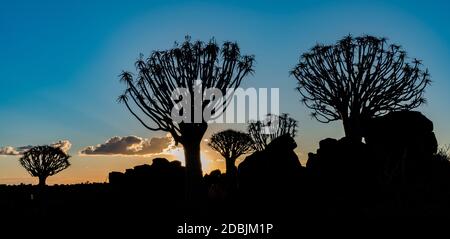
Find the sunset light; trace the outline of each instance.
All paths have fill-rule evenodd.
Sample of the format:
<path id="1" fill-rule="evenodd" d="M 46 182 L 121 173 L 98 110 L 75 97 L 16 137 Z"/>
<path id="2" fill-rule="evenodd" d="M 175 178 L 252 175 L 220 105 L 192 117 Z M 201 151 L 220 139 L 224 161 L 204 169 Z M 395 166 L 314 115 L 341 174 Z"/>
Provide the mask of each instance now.
<path id="1" fill-rule="evenodd" d="M 0 223 L 0 238 L 19 238 L 22 232 L 30 233 L 30 238 L 67 237 L 75 232 L 79 238 L 91 237 L 108 238 L 110 234 L 124 233 L 127 238 L 175 238 L 179 239 L 252 238 L 270 239 L 287 238 L 308 238 L 308 229 L 318 238 L 322 232 L 332 233 L 331 239 L 356 233 L 363 239 L 375 232 L 391 235 L 391 217 L 409 226 L 402 229 L 401 235 L 416 229 L 409 221 L 409 217 L 424 228 L 422 218 L 450 216 L 450 0 L 380 0 L 376 1 L 346 0 L 240 0 L 174 0 L 0 1 L 0 215 L 8 223 Z"/>

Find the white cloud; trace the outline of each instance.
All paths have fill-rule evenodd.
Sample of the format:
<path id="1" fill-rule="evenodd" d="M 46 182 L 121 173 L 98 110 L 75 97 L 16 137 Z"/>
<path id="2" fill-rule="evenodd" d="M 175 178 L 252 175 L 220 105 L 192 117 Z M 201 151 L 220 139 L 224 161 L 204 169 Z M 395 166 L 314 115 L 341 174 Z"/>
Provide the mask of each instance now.
<path id="1" fill-rule="evenodd" d="M 109 139 L 104 143 L 93 146 L 89 146 L 81 150 L 80 153 L 82 155 L 149 155 L 163 153 L 167 149 L 173 145 L 173 139 L 167 136 L 165 137 L 155 137 L 148 139 L 143 138 L 131 135 L 122 137 L 120 136 L 115 136 Z"/>
<path id="2" fill-rule="evenodd" d="M 70 149 L 72 145 L 70 141 L 68 140 L 60 140 L 60 141 L 52 143 L 50 146 L 56 147 L 60 148 L 63 152 L 67 153 Z"/>
<path id="3" fill-rule="evenodd" d="M 28 146 L 24 146 L 14 147 L 10 146 L 0 147 L 0 155 L 21 155 L 26 151 L 33 147 L 35 147 L 31 145 L 26 145 Z M 61 140 L 50 144 L 50 146 L 57 147 L 61 148 L 66 154 L 70 149 L 72 145 L 70 141 L 68 140 Z"/>
<path id="4" fill-rule="evenodd" d="M 20 153 L 16 150 L 17 149 L 11 146 L 6 146 L 1 148 L 0 149 L 0 155 L 20 155 Z"/>

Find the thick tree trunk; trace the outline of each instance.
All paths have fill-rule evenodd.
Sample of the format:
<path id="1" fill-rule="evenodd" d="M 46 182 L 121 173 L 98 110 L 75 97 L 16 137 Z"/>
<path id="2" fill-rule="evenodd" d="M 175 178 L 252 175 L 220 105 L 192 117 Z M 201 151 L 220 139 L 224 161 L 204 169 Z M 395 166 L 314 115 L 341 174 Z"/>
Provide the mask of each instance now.
<path id="1" fill-rule="evenodd" d="M 203 177 L 201 164 L 200 153 L 200 141 L 191 140 L 183 144 L 184 148 L 186 169 L 186 194 L 187 200 L 192 201 L 198 201 L 202 197 L 203 193 Z"/>
<path id="2" fill-rule="evenodd" d="M 192 206 L 196 206 L 194 204 L 200 203 L 201 199 L 205 196 L 205 192 L 203 182 L 203 176 L 200 157 L 200 144 L 208 125 L 205 123 L 181 123 L 180 126 L 181 136 L 180 141 L 184 148 L 185 157 L 186 173 L 186 198 Z"/>
<path id="3" fill-rule="evenodd" d="M 39 182 L 38 186 L 42 188 L 46 186 L 46 182 L 47 176 L 39 176 Z"/>
<path id="4" fill-rule="evenodd" d="M 226 159 L 226 175 L 227 185 L 228 197 L 233 198 L 234 198 L 235 195 L 238 187 L 237 172 L 237 168 L 235 164 L 236 160 L 236 158 L 230 158 Z"/>
<path id="5" fill-rule="evenodd" d="M 344 130 L 345 132 L 345 136 L 357 142 L 361 142 L 363 137 L 361 121 L 356 117 L 352 118 L 349 118 L 343 119 Z"/>
<path id="6" fill-rule="evenodd" d="M 237 168 L 235 164 L 236 160 L 235 158 L 229 158 L 231 159 L 226 159 L 226 176 L 229 178 L 236 177 L 237 173 Z"/>

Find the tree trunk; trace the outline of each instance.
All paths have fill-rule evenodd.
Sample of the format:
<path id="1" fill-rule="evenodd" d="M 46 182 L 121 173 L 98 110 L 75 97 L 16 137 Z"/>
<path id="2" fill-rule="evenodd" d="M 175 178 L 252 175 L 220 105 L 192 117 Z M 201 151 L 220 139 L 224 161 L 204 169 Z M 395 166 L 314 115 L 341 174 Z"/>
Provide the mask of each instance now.
<path id="1" fill-rule="evenodd" d="M 230 178 L 235 177 L 236 177 L 237 171 L 237 166 L 236 168 L 235 163 L 236 159 L 234 158 L 229 158 L 231 159 L 226 159 L 226 176 Z"/>
<path id="2" fill-rule="evenodd" d="M 188 140 L 183 144 L 184 148 L 186 169 L 186 194 L 187 200 L 192 201 L 197 201 L 202 198 L 203 190 L 202 180 L 203 178 L 200 156 L 200 141 L 196 140 Z"/>
<path id="3" fill-rule="evenodd" d="M 46 186 L 46 182 L 47 176 L 39 176 L 39 182 L 38 186 L 42 188 Z"/>
<path id="4" fill-rule="evenodd" d="M 362 129 L 361 122 L 358 117 L 353 117 L 349 118 L 344 118 L 343 121 L 345 136 L 357 142 L 361 142 L 362 140 Z"/>
<path id="5" fill-rule="evenodd" d="M 231 199 L 233 199 L 236 194 L 238 186 L 237 173 L 237 168 L 235 164 L 236 160 L 236 158 L 226 158 L 226 174 L 228 197 Z"/>
<path id="6" fill-rule="evenodd" d="M 208 125 L 204 122 L 202 123 L 180 123 L 180 127 L 181 135 L 180 141 L 184 148 L 185 157 L 186 173 L 186 198 L 190 203 L 191 206 L 196 206 L 194 205 L 200 203 L 201 199 L 206 195 L 203 185 L 203 175 L 201 166 L 200 153 L 200 144 Z"/>

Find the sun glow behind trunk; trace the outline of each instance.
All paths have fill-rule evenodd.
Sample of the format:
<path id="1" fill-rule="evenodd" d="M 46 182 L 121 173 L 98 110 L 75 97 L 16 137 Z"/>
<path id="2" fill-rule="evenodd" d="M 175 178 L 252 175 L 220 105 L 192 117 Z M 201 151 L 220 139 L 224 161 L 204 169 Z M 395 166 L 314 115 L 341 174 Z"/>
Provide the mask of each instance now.
<path id="1" fill-rule="evenodd" d="M 185 158 L 184 151 L 183 147 L 173 147 L 169 149 L 164 151 L 164 155 L 165 154 L 173 155 L 175 159 L 181 161 L 182 165 L 185 166 Z M 200 153 L 200 157 L 201 161 L 203 174 L 210 172 L 212 170 L 214 170 L 210 168 L 210 159 L 207 158 L 205 152 L 201 151 Z"/>

